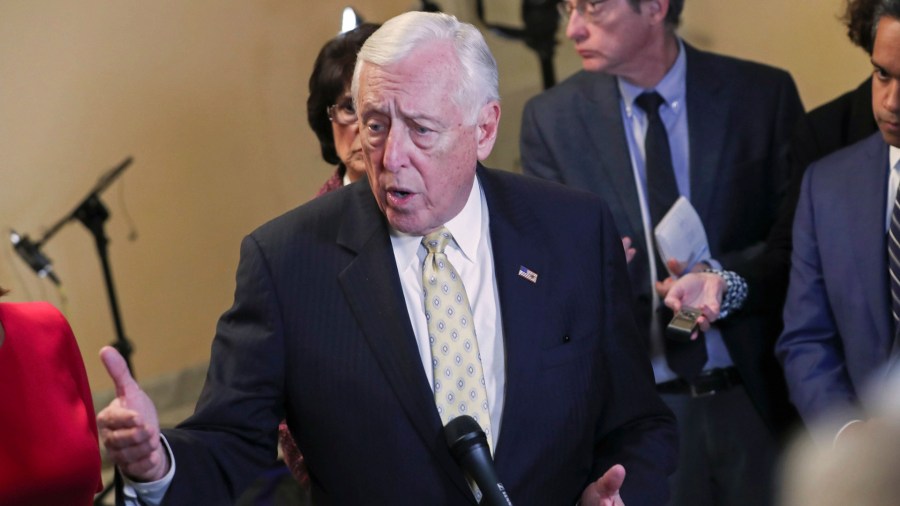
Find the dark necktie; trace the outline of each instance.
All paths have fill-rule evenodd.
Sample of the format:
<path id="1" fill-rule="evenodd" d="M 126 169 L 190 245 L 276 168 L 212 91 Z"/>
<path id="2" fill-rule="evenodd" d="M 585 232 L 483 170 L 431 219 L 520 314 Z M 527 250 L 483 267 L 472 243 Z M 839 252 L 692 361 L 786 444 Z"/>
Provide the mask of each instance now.
<path id="1" fill-rule="evenodd" d="M 900 242 L 897 241 L 900 239 L 900 192 L 898 192 L 893 205 L 888 235 L 888 262 L 891 299 L 892 319 L 894 326 L 894 333 L 896 334 L 900 321 Z"/>
<path id="2" fill-rule="evenodd" d="M 659 113 L 659 107 L 665 101 L 656 91 L 643 93 L 635 99 L 635 104 L 645 111 L 648 121 L 648 126 L 644 144 L 645 150 L 647 197 L 652 227 L 656 226 L 679 197 L 678 187 L 675 178 L 668 135 Z M 679 342 L 663 338 L 668 365 L 675 373 L 684 378 L 690 378 L 699 374 L 707 360 L 705 342 L 702 333 L 697 340 L 688 342 Z M 657 315 L 660 328 L 664 329 L 673 314 L 662 303 Z M 654 246 L 653 253 L 656 263 L 658 280 L 666 279 L 668 272 Z"/>

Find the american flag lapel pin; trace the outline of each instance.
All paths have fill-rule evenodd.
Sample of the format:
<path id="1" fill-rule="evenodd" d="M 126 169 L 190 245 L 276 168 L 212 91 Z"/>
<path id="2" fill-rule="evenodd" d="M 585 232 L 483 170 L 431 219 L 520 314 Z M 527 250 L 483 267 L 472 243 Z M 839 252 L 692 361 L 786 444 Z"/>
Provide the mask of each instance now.
<path id="1" fill-rule="evenodd" d="M 529 269 L 524 266 L 520 266 L 518 273 L 519 276 L 532 283 L 536 283 L 538 277 L 537 273 Z"/>

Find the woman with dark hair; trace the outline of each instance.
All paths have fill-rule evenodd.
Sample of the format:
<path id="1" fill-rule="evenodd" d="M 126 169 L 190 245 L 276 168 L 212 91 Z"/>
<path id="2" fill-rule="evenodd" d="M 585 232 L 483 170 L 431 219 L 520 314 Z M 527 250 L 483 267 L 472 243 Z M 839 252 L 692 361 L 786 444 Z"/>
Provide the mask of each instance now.
<path id="1" fill-rule="evenodd" d="M 378 25 L 366 23 L 348 32 L 340 34 L 325 44 L 318 54 L 309 81 L 309 96 L 307 102 L 307 114 L 309 124 L 319 140 L 323 159 L 330 164 L 338 164 L 335 172 L 318 191 L 318 196 L 355 181 L 366 173 L 359 137 L 356 113 L 350 93 L 350 86 L 357 54 L 368 37 L 377 29 Z"/>
<path id="2" fill-rule="evenodd" d="M 81 355 L 71 329 L 62 314 L 48 302 L 12 303 L 0 303 L 0 427 L 0 504 L 17 506 L 58 504 L 87 506 L 92 503 L 94 495 L 102 489 L 100 471 L 101 467 L 97 429 L 90 390 Z M 0 297 L 8 292 L 0 287 Z"/>

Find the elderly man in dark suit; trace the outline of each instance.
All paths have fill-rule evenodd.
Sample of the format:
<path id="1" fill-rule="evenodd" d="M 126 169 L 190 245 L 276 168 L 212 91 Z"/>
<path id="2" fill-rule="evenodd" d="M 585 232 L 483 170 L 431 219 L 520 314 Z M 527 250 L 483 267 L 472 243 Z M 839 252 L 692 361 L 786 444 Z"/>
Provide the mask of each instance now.
<path id="1" fill-rule="evenodd" d="M 900 170 L 900 0 L 879 0 L 874 15 L 875 36 L 871 60 L 874 67 L 872 82 L 872 107 L 880 132 L 812 164 L 804 175 L 794 223 L 790 284 L 784 311 L 784 331 L 778 342 L 777 353 L 784 367 L 792 399 L 806 423 L 825 424 L 813 433 L 825 445 L 865 429 L 868 416 L 863 394 L 869 383 L 878 381 L 897 362 L 900 313 L 900 207 L 896 199 Z"/>
<path id="2" fill-rule="evenodd" d="M 687 198 L 702 220 L 708 240 L 710 259 L 693 267 L 698 270 L 711 268 L 737 283 L 733 275 L 718 269 L 739 270 L 757 255 L 774 219 L 789 174 L 785 157 L 791 131 L 803 111 L 794 83 L 786 71 L 696 50 L 675 35 L 684 0 L 566 0 L 559 5 L 568 18 L 567 33 L 582 59 L 584 70 L 528 102 L 524 111 L 521 138 L 522 166 L 527 173 L 597 193 L 610 205 L 617 227 L 638 252 L 629 265 L 634 311 L 644 338 L 649 342 L 659 390 L 680 421 L 681 458 L 673 481 L 675 505 L 768 504 L 771 500 L 771 481 L 766 476 L 775 463 L 779 437 L 793 416 L 780 370 L 772 352 L 776 334 L 759 313 L 740 312 L 713 326 L 704 337 L 686 345 L 664 338 L 662 330 L 671 316 L 662 315 L 660 298 L 671 284 L 667 270 L 680 274 L 683 265 L 664 265 L 655 253 L 653 229 L 679 195 Z"/>
<path id="3" fill-rule="evenodd" d="M 113 349 L 100 352 L 121 395 L 98 416 L 103 442 L 127 480 L 126 494 L 154 504 L 228 504 L 274 458 L 278 421 L 285 417 L 308 464 L 314 502 L 329 504 L 476 504 L 476 494 L 445 443 L 444 425 L 459 414 L 470 414 L 487 434 L 499 478 L 514 504 L 657 505 L 668 499 L 667 475 L 674 469 L 676 437 L 673 418 L 655 392 L 651 370 L 627 304 L 629 287 L 621 245 L 610 213 L 596 196 L 480 166 L 494 145 L 500 113 L 495 62 L 478 30 L 443 14 L 407 13 L 391 20 L 369 38 L 359 55 L 353 86 L 369 180 L 328 194 L 262 226 L 243 240 L 234 305 L 219 321 L 206 386 L 193 416 L 160 439 L 152 405 L 138 389 Z"/>

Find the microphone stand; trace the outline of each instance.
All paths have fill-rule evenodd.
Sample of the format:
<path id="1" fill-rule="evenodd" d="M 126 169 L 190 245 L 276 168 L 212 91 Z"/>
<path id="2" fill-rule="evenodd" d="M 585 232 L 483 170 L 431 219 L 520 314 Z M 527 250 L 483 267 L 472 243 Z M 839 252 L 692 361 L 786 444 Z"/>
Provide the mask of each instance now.
<path id="1" fill-rule="evenodd" d="M 108 256 L 108 240 L 104 226 L 110 215 L 108 210 L 100 199 L 100 194 L 132 163 L 133 158 L 129 156 L 122 162 L 105 173 L 76 208 L 58 221 L 35 243 L 31 243 L 27 235 L 21 237 L 13 231 L 12 238 L 13 244 L 29 265 L 40 275 L 49 277 L 55 284 L 60 285 L 59 280 L 53 273 L 49 260 L 39 251 L 63 226 L 74 220 L 80 221 L 93 235 L 103 271 L 108 298 L 116 333 L 116 340 L 111 344 L 123 357 L 129 370 L 134 377 L 131 359 L 133 347 L 125 334 Z M 110 484 L 95 496 L 93 505 L 102 506 L 105 498 L 114 488 L 114 484 Z"/>
<path id="2" fill-rule="evenodd" d="M 130 361 L 133 348 L 125 335 L 110 266 L 108 254 L 108 239 L 105 232 L 104 225 L 109 216 L 108 211 L 98 196 L 133 162 L 133 157 L 129 157 L 101 177 L 85 198 L 76 208 L 53 225 L 35 244 L 37 251 L 64 226 L 71 221 L 76 219 L 85 225 L 94 237 L 97 250 L 102 266 L 108 298 L 116 333 L 116 341 L 110 344 L 120 352 L 133 376 L 133 369 Z"/>

